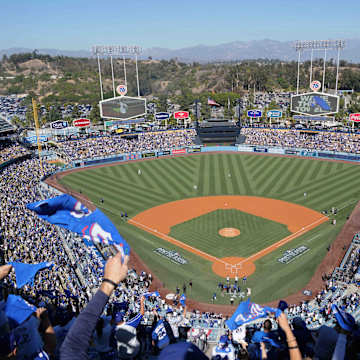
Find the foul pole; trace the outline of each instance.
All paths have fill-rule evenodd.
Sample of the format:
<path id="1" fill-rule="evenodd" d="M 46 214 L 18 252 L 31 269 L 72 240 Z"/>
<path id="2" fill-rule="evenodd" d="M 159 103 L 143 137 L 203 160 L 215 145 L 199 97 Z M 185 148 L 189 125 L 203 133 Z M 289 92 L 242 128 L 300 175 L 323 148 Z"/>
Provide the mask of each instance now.
<path id="1" fill-rule="evenodd" d="M 41 154 L 42 149 L 40 139 L 39 132 L 39 128 L 38 115 L 36 101 L 33 99 L 32 98 L 33 114 L 34 119 L 36 134 L 37 139 L 38 153 L 39 159 L 42 176 L 45 176 L 42 163 Z"/>

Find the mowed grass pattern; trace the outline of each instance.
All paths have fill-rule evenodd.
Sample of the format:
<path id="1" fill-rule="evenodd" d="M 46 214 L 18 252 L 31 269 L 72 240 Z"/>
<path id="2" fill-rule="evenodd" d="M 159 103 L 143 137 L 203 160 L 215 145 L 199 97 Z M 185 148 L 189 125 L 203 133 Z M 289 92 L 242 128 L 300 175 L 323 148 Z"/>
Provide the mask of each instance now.
<path id="1" fill-rule="evenodd" d="M 257 270 L 248 280 L 248 286 L 252 287 L 252 299 L 261 303 L 292 293 L 305 285 L 326 253 L 326 248 L 335 238 L 360 197 L 360 190 L 358 186 L 359 165 L 315 160 L 243 154 L 214 153 L 189 156 L 148 160 L 85 170 L 65 176 L 61 182 L 77 191 L 81 190 L 85 194 L 110 217 L 127 239 L 132 247 L 149 265 L 155 274 L 166 281 L 166 285 L 172 289 L 189 279 L 189 274 L 194 273 L 190 278 L 199 285 L 193 288 L 192 297 L 204 301 L 209 301 L 218 281 L 223 280 L 209 271 L 211 264 L 200 259 L 196 260 L 198 268 L 193 262 L 195 258 L 184 250 L 178 249 L 184 257 L 192 259 L 192 264 L 181 267 L 173 264 L 149 251 L 151 245 L 172 248 L 168 243 L 122 221 L 120 216 L 121 212 L 126 212 L 131 217 L 149 208 L 168 202 L 192 197 L 214 195 L 251 195 L 278 199 L 295 203 L 320 211 L 334 206 L 339 209 L 336 226 L 324 224 L 273 253 L 264 257 L 256 262 Z M 310 251 L 290 264 L 285 266 L 277 262 L 277 258 L 285 250 L 306 243 Z M 247 253 L 251 252 L 251 236 L 248 243 L 242 244 Z M 200 246 L 199 236 L 191 240 L 194 247 Z M 218 303 L 228 301 L 218 296 Z M 214 288 L 209 287 L 209 283 L 214 283 Z M 100 198 L 104 198 L 104 204 L 100 203 Z M 233 256 L 243 256 L 234 252 Z M 140 168 L 142 175 L 137 175 Z M 254 253 L 258 248 L 253 246 Z M 208 226 L 207 232 L 212 232 Z"/>
<path id="2" fill-rule="evenodd" d="M 227 210 L 217 210 L 177 225 L 171 228 L 170 236 L 179 240 L 192 246 L 196 245 L 197 248 L 207 253 L 219 258 L 232 256 L 247 257 L 290 235 L 290 233 L 285 225 L 266 219 L 259 217 L 234 209 Z M 240 229 L 240 235 L 230 238 L 223 237 L 218 233 L 221 228 L 228 228 Z"/>

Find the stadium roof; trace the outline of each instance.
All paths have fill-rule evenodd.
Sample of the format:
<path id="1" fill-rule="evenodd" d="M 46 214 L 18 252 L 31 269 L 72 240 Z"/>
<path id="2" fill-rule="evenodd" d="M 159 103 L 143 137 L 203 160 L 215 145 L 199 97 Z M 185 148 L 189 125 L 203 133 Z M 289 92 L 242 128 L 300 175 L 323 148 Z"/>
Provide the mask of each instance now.
<path id="1" fill-rule="evenodd" d="M 0 133 L 8 132 L 10 131 L 14 131 L 15 129 L 15 127 L 8 121 L 2 117 L 0 115 Z"/>

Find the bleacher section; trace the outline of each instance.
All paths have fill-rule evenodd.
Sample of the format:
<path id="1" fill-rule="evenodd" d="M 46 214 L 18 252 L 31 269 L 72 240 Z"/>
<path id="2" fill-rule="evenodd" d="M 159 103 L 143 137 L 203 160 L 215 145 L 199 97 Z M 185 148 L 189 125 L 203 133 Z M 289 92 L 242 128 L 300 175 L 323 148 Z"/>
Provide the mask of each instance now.
<path id="1" fill-rule="evenodd" d="M 8 121 L 0 115 L 0 134 L 3 133 L 10 132 L 15 130 L 15 127 Z"/>

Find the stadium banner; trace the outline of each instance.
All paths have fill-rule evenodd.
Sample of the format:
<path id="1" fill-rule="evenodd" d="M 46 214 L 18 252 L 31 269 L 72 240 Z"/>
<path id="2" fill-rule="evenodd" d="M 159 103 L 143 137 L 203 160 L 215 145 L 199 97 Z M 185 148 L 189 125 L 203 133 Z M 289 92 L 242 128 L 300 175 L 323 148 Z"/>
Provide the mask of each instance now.
<path id="1" fill-rule="evenodd" d="M 336 119 L 333 117 L 325 116 L 321 116 L 299 115 L 293 115 L 293 119 L 297 121 L 333 121 Z"/>
<path id="2" fill-rule="evenodd" d="M 209 152 L 226 151 L 234 151 L 234 152 L 238 151 L 237 147 L 233 146 L 206 146 L 201 148 L 201 152 Z"/>
<path id="3" fill-rule="evenodd" d="M 54 129 L 63 129 L 68 127 L 68 123 L 67 121 L 57 120 L 59 121 L 52 122 L 50 125 L 51 128 Z"/>
<path id="4" fill-rule="evenodd" d="M 285 155 L 298 155 L 299 153 L 299 151 L 290 149 L 285 149 L 284 152 Z"/>
<path id="5" fill-rule="evenodd" d="M 37 143 L 37 136 L 27 136 L 29 137 L 25 137 L 24 140 L 25 142 L 33 144 L 33 143 Z M 48 137 L 44 135 L 40 135 L 39 137 L 39 141 L 42 142 L 46 142 L 48 141 Z"/>
<path id="6" fill-rule="evenodd" d="M 334 114 L 338 112 L 339 108 L 339 96 L 316 92 L 307 93 L 296 95 L 291 95 L 291 111 L 297 113 L 307 115 L 323 115 Z"/>
<path id="7" fill-rule="evenodd" d="M 86 166 L 98 164 L 113 162 L 116 162 L 125 161 L 125 157 L 123 156 L 113 156 L 115 157 L 103 158 L 88 160 L 86 160 L 81 163 L 83 163 L 82 166 Z"/>
<path id="8" fill-rule="evenodd" d="M 166 156 L 171 155 L 171 151 L 169 150 L 165 150 L 163 151 L 159 151 L 157 152 L 157 156 Z"/>
<path id="9" fill-rule="evenodd" d="M 305 150 L 301 150 L 299 155 L 301 156 L 308 157 L 318 157 L 318 152 L 316 151 Z"/>
<path id="10" fill-rule="evenodd" d="M 159 112 L 154 114 L 155 119 L 159 121 L 164 120 L 166 120 L 170 118 L 171 114 L 167 112 Z"/>
<path id="11" fill-rule="evenodd" d="M 154 152 L 145 152 L 147 153 L 142 153 L 142 158 L 156 157 L 156 153 Z"/>
<path id="12" fill-rule="evenodd" d="M 201 152 L 201 147 L 195 147 L 197 148 L 193 147 L 195 148 L 188 148 L 188 153 Z"/>
<path id="13" fill-rule="evenodd" d="M 360 122 L 360 113 L 353 113 L 349 114 L 349 120 L 355 122 Z"/>
<path id="14" fill-rule="evenodd" d="M 281 148 L 268 148 L 268 153 L 275 154 L 279 154 L 283 155 L 285 154 L 285 150 Z"/>
<path id="15" fill-rule="evenodd" d="M 253 148 L 254 153 L 255 152 L 266 153 L 268 152 L 268 149 L 264 147 L 261 147 L 257 146 Z"/>
<path id="16" fill-rule="evenodd" d="M 85 118 L 81 118 L 73 120 L 73 126 L 76 127 L 86 127 L 90 126 L 90 120 Z"/>
<path id="17" fill-rule="evenodd" d="M 187 111 L 176 111 L 178 112 L 174 112 L 173 117 L 174 115 L 174 119 L 185 119 L 189 118 L 189 112 Z"/>
<path id="18" fill-rule="evenodd" d="M 173 155 L 186 154 L 187 152 L 187 150 L 185 149 L 174 149 L 173 151 L 172 149 L 172 153 Z"/>
<path id="19" fill-rule="evenodd" d="M 259 110 L 253 109 L 255 110 L 248 110 L 247 112 L 247 116 L 253 118 L 260 118 L 262 116 L 262 112 L 263 111 Z"/>
<path id="20" fill-rule="evenodd" d="M 100 116 L 105 119 L 110 119 L 127 120 L 142 116 L 146 114 L 146 99 L 134 97 L 120 96 L 100 101 L 99 105 L 100 109 Z"/>
<path id="21" fill-rule="evenodd" d="M 253 147 L 251 146 L 243 145 L 239 145 L 237 150 L 241 152 L 253 152 Z"/>
<path id="22" fill-rule="evenodd" d="M 131 154 L 126 154 L 125 156 L 125 160 L 127 161 L 140 159 L 141 157 L 141 153 L 129 153 Z"/>
<path id="23" fill-rule="evenodd" d="M 268 118 L 281 118 L 283 114 L 281 110 L 268 110 L 266 114 Z"/>

